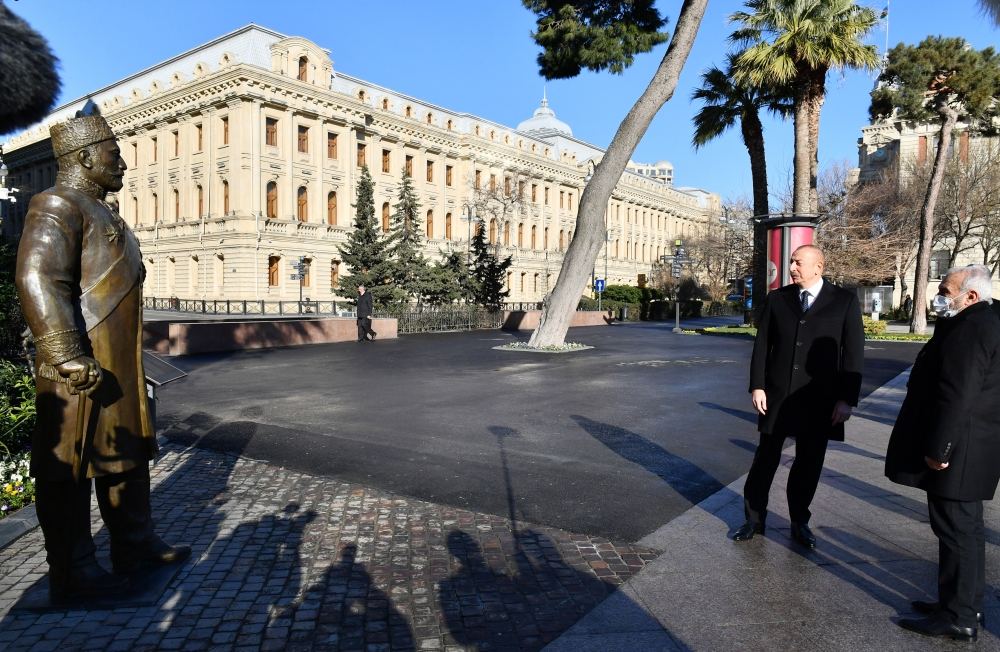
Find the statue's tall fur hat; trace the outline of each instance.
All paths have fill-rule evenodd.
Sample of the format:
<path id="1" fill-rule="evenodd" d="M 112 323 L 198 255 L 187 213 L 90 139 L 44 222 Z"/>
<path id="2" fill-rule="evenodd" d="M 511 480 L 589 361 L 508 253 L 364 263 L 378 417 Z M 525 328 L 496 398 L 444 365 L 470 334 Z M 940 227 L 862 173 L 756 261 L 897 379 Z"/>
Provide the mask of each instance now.
<path id="1" fill-rule="evenodd" d="M 64 155 L 69 154 L 89 145 L 116 138 L 104 117 L 97 113 L 82 115 L 78 112 L 76 117 L 57 123 L 50 128 L 51 141 L 54 154 L 57 160 Z"/>
<path id="2" fill-rule="evenodd" d="M 27 23 L 11 12 L 0 0 L 0 135 L 32 124 L 43 118 L 51 108 L 59 90 L 59 79 L 55 68 L 56 60 L 44 38 L 30 27 Z"/>

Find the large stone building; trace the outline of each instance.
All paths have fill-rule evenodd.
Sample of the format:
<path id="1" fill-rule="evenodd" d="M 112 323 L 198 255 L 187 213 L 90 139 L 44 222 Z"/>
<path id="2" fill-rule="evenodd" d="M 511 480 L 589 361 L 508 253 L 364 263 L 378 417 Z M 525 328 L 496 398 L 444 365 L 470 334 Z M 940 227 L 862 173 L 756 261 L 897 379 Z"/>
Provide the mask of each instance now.
<path id="1" fill-rule="evenodd" d="M 939 125 L 932 123 L 916 123 L 895 118 L 888 118 L 864 127 L 859 141 L 859 166 L 856 176 L 861 183 L 877 180 L 883 173 L 891 171 L 898 183 L 906 183 L 912 178 L 915 169 L 932 164 L 937 151 Z M 937 236 L 931 253 L 927 297 L 933 297 L 943 274 L 952 266 L 984 262 L 983 248 L 978 243 L 978 229 L 972 228 L 963 249 L 955 253 L 954 240 L 945 235 Z M 1000 148 L 1000 138 L 970 134 L 967 124 L 959 122 L 952 140 L 952 156 L 963 166 L 996 159 Z M 913 293 L 915 273 L 915 258 L 904 273 L 909 293 Z M 898 305 L 903 296 L 898 280 L 892 291 L 894 305 Z M 1000 278 L 994 275 L 994 296 L 1000 297 Z M 995 260 L 1000 251 L 995 251 L 995 245 L 987 248 L 990 260 Z M 912 206 L 914 212 L 920 212 L 920 204 Z M 918 234 L 913 234 L 915 250 Z"/>
<path id="2" fill-rule="evenodd" d="M 514 260 L 509 279 L 510 301 L 538 301 L 554 283 L 574 229 L 580 193 L 602 150 L 578 139 L 543 101 L 533 115 L 514 129 L 470 114 L 455 112 L 334 70 L 328 51 L 301 37 L 289 37 L 251 24 L 63 106 L 37 126 L 4 144 L 4 156 L 11 173 L 8 182 L 27 195 L 53 185 L 56 169 L 47 135 L 50 124 L 70 117 L 88 102 L 95 102 L 118 136 L 128 170 L 117 200 L 121 212 L 140 240 L 147 269 L 146 296 L 200 299 L 298 299 L 300 281 L 290 279 L 294 263 L 303 256 L 309 264 L 302 292 L 314 300 L 332 299 L 339 275 L 347 272 L 337 252 L 352 225 L 356 183 L 365 164 L 375 180 L 376 213 L 387 227 L 404 169 L 412 176 L 426 222 L 427 254 L 467 249 L 472 231 L 471 214 L 485 188 L 514 186 L 524 200 L 490 224 L 490 234 Z M 597 276 L 603 276 L 606 253 L 609 283 L 636 283 L 672 245 L 674 238 L 692 236 L 721 211 L 717 194 L 680 191 L 644 174 L 625 172 L 605 211 L 611 234 L 597 265 Z M 5 208 L 4 232 L 15 237 L 23 226 L 26 201 Z"/>

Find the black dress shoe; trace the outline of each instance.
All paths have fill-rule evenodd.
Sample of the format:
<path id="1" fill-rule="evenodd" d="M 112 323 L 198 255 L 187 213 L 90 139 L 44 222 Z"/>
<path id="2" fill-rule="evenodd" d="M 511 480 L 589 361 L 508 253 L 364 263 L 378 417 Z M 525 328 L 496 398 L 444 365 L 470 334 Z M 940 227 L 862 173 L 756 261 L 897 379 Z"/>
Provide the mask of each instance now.
<path id="1" fill-rule="evenodd" d="M 934 637 L 944 637 L 959 641 L 977 641 L 978 629 L 974 627 L 959 627 L 940 615 L 922 619 L 902 619 L 897 623 L 903 628 L 925 636 Z"/>
<path id="2" fill-rule="evenodd" d="M 185 560 L 190 556 L 191 548 L 185 545 L 171 546 L 155 535 L 143 544 L 118 550 L 112 549 L 112 563 L 116 573 L 130 573 L 147 568 L 165 565 Z"/>
<path id="3" fill-rule="evenodd" d="M 940 604 L 937 602 L 921 601 L 911 601 L 911 607 L 918 613 L 926 615 L 931 615 L 935 614 L 941 610 Z M 981 625 L 985 625 L 985 621 L 983 613 L 977 611 L 976 618 L 977 622 Z"/>
<path id="4" fill-rule="evenodd" d="M 811 549 L 815 549 L 817 544 L 816 538 L 805 523 L 791 523 L 791 535 L 793 540 L 805 547 Z"/>
<path id="5" fill-rule="evenodd" d="M 748 521 L 738 528 L 732 536 L 732 540 L 739 542 L 751 540 L 755 534 L 764 534 L 765 528 L 763 524 L 759 524 Z"/>

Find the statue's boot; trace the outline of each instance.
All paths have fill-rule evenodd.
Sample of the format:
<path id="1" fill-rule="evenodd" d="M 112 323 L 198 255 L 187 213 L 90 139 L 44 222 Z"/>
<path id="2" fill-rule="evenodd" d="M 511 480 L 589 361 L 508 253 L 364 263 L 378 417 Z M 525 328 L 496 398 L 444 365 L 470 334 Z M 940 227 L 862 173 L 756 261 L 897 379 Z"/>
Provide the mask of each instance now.
<path id="1" fill-rule="evenodd" d="M 190 556 L 191 550 L 190 546 L 170 546 L 154 533 L 150 502 L 150 482 L 148 466 L 143 462 L 136 468 L 126 472 L 96 478 L 97 496 L 103 519 L 110 533 L 112 563 L 116 573 L 130 573 L 148 568 L 182 561 Z"/>
<path id="2" fill-rule="evenodd" d="M 36 482 L 36 513 L 44 536 L 49 568 L 49 591 L 51 602 L 56 603 L 96 597 L 115 597 L 123 594 L 130 588 L 127 578 L 108 573 L 96 560 L 90 520 L 90 479 L 85 479 L 79 482 L 57 482 L 39 479 Z"/>

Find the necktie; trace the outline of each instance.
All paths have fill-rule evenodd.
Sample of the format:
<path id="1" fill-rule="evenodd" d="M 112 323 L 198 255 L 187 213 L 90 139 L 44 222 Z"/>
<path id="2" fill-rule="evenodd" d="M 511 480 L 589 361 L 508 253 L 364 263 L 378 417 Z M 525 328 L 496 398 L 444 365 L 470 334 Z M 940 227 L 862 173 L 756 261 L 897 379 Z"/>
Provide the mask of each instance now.
<path id="1" fill-rule="evenodd" d="M 811 295 L 808 291 L 803 291 L 800 296 L 802 313 L 808 311 L 809 307 L 809 299 Z"/>

